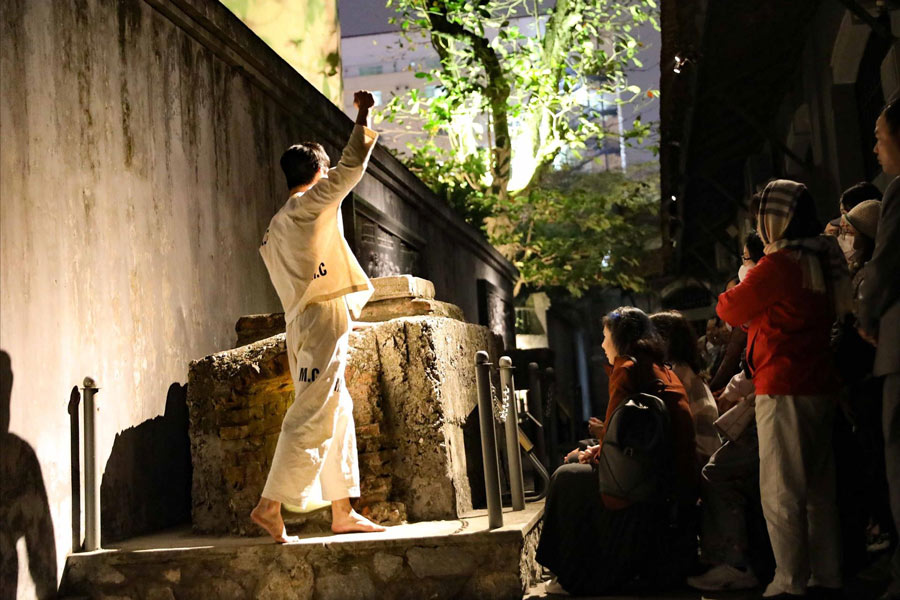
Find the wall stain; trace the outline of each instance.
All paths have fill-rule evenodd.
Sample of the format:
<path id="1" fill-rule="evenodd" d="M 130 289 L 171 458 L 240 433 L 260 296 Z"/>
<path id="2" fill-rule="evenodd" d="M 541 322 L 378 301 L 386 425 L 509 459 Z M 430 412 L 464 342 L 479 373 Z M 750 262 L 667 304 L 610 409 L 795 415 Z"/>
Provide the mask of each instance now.
<path id="1" fill-rule="evenodd" d="M 182 61 L 182 67 L 180 71 L 181 79 L 181 88 L 180 92 L 182 129 L 187 150 L 192 152 L 197 146 L 199 136 L 196 109 L 197 104 L 194 71 L 195 64 L 194 43 L 188 36 L 181 33 L 181 47 L 178 51 Z"/>
<path id="2" fill-rule="evenodd" d="M 27 0 L 11 0 L 3 2 L 0 12 L 0 37 L 3 41 L 1 59 L 9 69 L 4 69 L 3 94 L 17 118 L 18 123 L 6 125 L 3 132 L 3 145 L 15 158 L 15 175 L 25 182 L 30 171 L 30 163 L 28 159 L 30 146 L 30 137 L 24 124 L 28 123 L 29 106 L 27 88 L 26 58 L 31 52 L 31 41 L 28 36 L 25 26 Z"/>
<path id="3" fill-rule="evenodd" d="M 138 37 L 141 27 L 141 21 L 142 15 L 140 6 L 133 0 L 120 0 L 117 5 L 118 43 L 119 54 L 122 71 L 120 84 L 121 118 L 125 161 L 125 165 L 128 169 L 133 165 L 135 149 L 135 143 L 131 121 L 132 111 L 128 83 L 128 77 L 131 72 L 129 68 L 128 51 Z"/>

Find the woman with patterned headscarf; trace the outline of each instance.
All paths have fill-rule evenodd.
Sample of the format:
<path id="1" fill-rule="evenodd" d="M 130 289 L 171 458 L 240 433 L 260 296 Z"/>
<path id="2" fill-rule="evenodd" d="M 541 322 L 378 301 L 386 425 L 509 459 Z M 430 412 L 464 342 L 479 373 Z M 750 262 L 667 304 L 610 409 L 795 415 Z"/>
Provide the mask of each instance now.
<path id="1" fill-rule="evenodd" d="M 776 560 L 776 575 L 762 596 L 769 598 L 787 598 L 805 595 L 808 588 L 818 588 L 825 592 L 841 588 L 839 527 L 835 499 L 834 462 L 831 438 L 836 399 L 834 395 L 839 386 L 829 343 L 831 324 L 850 310 L 849 276 L 845 259 L 835 237 L 822 235 L 812 198 L 804 185 L 790 180 L 775 180 L 768 184 L 761 196 L 757 231 L 764 244 L 765 255 L 740 284 L 719 296 L 717 314 L 733 326 L 744 326 L 748 329 L 747 363 L 756 386 L 756 414 L 759 439 L 761 500 Z"/>

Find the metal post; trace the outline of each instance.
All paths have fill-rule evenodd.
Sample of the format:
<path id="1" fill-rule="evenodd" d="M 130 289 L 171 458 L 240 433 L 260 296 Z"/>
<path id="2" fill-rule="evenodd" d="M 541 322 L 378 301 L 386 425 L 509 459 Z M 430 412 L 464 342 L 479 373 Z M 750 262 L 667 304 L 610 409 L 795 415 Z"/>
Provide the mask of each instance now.
<path id="1" fill-rule="evenodd" d="M 512 370 L 512 360 L 507 356 L 502 356 L 499 361 L 501 388 L 502 397 L 506 406 L 508 406 L 505 423 L 505 433 L 510 479 L 510 486 L 513 509 L 517 511 L 525 509 L 525 502 L 523 476 L 518 436 L 518 414 Z"/>
<path id="2" fill-rule="evenodd" d="M 545 417 L 549 423 L 548 432 L 549 436 L 548 451 L 549 468 L 555 468 L 560 464 L 559 437 L 558 423 L 559 413 L 555 391 L 555 371 L 551 366 L 545 369 L 546 398 L 545 409 L 547 413 Z"/>
<path id="3" fill-rule="evenodd" d="M 70 417 L 71 488 L 72 498 L 71 522 L 72 534 L 72 553 L 81 552 L 81 481 L 80 448 L 81 442 L 79 420 L 79 406 L 81 397 L 77 387 L 73 388 L 68 406 L 68 413 Z"/>
<path id="4" fill-rule="evenodd" d="M 480 428 L 486 495 L 490 530 L 503 526 L 503 521 L 499 479 L 499 465 L 497 455 L 491 388 L 489 355 L 484 351 L 478 351 L 475 356 Z"/>
<path id="5" fill-rule="evenodd" d="M 541 427 L 537 429 L 535 439 L 536 454 L 546 468 L 548 464 L 546 443 L 543 429 L 543 425 L 545 421 L 539 366 L 535 361 L 529 364 L 529 389 L 528 398 L 529 412 L 535 419 L 539 420 Z"/>
<path id="6" fill-rule="evenodd" d="M 85 377 L 83 384 L 84 396 L 84 456 L 85 508 L 85 540 L 84 547 L 85 551 L 93 551 L 100 548 L 100 497 L 99 480 L 97 476 L 96 459 L 95 422 L 96 407 L 94 397 L 99 388 L 91 377 Z"/>

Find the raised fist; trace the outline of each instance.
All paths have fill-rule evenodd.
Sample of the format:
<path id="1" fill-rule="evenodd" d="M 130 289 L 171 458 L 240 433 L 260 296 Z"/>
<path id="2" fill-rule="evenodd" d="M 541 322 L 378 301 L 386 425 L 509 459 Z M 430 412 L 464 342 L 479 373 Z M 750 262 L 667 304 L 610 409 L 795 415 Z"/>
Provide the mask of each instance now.
<path id="1" fill-rule="evenodd" d="M 369 109 L 375 105 L 374 97 L 369 91 L 361 90 L 354 93 L 354 105 L 361 110 Z"/>

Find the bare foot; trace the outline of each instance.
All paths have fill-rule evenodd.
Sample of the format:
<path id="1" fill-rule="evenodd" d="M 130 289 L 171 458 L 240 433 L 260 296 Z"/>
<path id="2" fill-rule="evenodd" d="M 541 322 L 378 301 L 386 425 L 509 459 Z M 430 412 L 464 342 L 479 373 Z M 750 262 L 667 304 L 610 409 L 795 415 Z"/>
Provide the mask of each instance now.
<path id="1" fill-rule="evenodd" d="M 281 503 L 264 498 L 261 498 L 258 504 L 251 513 L 251 520 L 262 528 L 273 538 L 275 542 L 282 544 L 300 541 L 298 537 L 288 535 L 281 515 Z"/>
<path id="2" fill-rule="evenodd" d="M 339 519 L 335 518 L 332 522 L 331 528 L 334 533 L 369 532 L 384 532 L 386 528 L 371 521 L 355 511 L 351 510 L 349 514 L 345 515 Z"/>
<path id="3" fill-rule="evenodd" d="M 331 528 L 334 533 L 373 532 L 381 532 L 385 531 L 385 527 L 377 524 L 364 517 L 352 509 L 348 499 L 343 499 L 332 502 L 332 523 Z"/>

